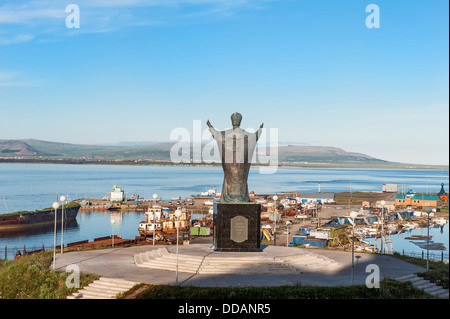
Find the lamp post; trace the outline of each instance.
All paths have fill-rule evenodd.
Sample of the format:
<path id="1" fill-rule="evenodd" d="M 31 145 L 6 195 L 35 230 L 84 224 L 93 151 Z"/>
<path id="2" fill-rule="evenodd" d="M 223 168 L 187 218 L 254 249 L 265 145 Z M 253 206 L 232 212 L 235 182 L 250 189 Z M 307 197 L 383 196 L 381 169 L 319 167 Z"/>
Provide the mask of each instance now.
<path id="1" fill-rule="evenodd" d="M 289 227 L 291 224 L 291 222 L 290 221 L 286 221 L 286 229 L 287 227 L 286 232 L 286 247 L 289 247 L 289 242 L 288 240 L 289 236 L 288 238 L 289 234 Z"/>
<path id="2" fill-rule="evenodd" d="M 177 219 L 177 232 L 176 249 L 176 283 L 178 286 L 178 255 L 179 237 L 179 218 L 181 217 L 182 213 L 181 209 L 177 208 L 177 209 L 175 212 L 175 216 Z"/>
<path id="3" fill-rule="evenodd" d="M 156 233 L 155 235 L 156 225 L 156 217 L 154 211 L 153 213 L 153 237 L 152 235 L 153 241 L 153 245 L 155 245 L 155 237 Z M 156 201 L 158 197 L 157 193 L 153 194 L 153 200 L 154 198 L 153 206 L 154 206 Z"/>
<path id="4" fill-rule="evenodd" d="M 52 205 L 52 206 L 55 210 L 54 230 L 54 242 L 53 259 L 53 270 L 55 270 L 56 262 L 56 231 L 57 213 L 57 209 L 59 208 L 59 204 L 58 202 L 54 202 Z"/>
<path id="5" fill-rule="evenodd" d="M 277 208 L 276 201 L 278 200 L 278 196 L 276 195 L 273 196 L 274 204 L 274 246 L 276 246 L 276 228 L 277 214 L 278 216 L 277 212 Z"/>
<path id="6" fill-rule="evenodd" d="M 112 229 L 112 247 L 114 247 L 114 226 L 116 221 L 114 220 L 116 219 L 111 219 Z"/>
<path id="7" fill-rule="evenodd" d="M 383 199 L 380 203 L 382 207 L 381 216 L 381 237 L 380 242 L 381 240 L 380 247 L 380 253 L 383 254 L 384 246 L 383 247 L 384 231 L 384 207 L 386 203 Z"/>
<path id="8" fill-rule="evenodd" d="M 63 239 L 64 221 L 64 206 L 66 199 L 66 198 L 63 194 L 60 198 L 60 200 L 62 203 L 62 210 L 61 227 L 61 254 L 63 254 L 63 246 L 64 248 Z"/>
<path id="9" fill-rule="evenodd" d="M 429 270 L 429 237 L 430 239 L 429 232 L 429 216 L 431 212 L 436 212 L 436 209 L 430 209 L 428 206 L 426 210 L 427 214 L 427 258 L 426 269 Z"/>
<path id="10" fill-rule="evenodd" d="M 353 211 L 350 213 L 350 217 L 351 217 L 353 222 L 352 233 L 352 273 L 351 282 L 353 286 L 354 278 L 354 236 L 355 220 L 357 216 L 357 212 Z"/>

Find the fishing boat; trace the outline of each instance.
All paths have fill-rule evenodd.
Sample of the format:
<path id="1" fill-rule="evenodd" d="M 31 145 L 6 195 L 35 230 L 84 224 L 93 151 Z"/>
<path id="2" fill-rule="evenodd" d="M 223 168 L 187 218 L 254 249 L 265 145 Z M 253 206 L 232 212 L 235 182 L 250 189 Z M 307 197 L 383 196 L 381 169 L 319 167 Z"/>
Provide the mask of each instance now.
<path id="1" fill-rule="evenodd" d="M 55 219 L 55 209 L 51 208 L 46 208 L 46 209 L 35 211 L 22 211 L 5 214 L 0 214 L 0 230 L 18 229 L 39 226 L 54 223 Z M 71 202 L 64 205 L 64 220 L 69 221 L 75 219 L 80 208 L 80 204 L 76 202 Z M 61 222 L 62 212 L 62 205 L 57 211 L 57 216 L 56 214 L 57 221 Z"/>

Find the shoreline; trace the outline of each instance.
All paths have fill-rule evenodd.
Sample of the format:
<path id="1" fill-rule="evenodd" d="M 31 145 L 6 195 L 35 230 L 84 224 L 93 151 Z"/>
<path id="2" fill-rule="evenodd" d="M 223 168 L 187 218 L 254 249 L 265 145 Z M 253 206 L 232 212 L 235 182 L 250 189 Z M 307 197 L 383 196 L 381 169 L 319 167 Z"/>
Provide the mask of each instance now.
<path id="1" fill-rule="evenodd" d="M 182 167 L 221 167 L 221 163 L 180 163 L 164 162 L 125 160 L 121 161 L 109 160 L 105 160 L 91 161 L 71 159 L 44 159 L 40 160 L 34 159 L 4 159 L 0 159 L 0 164 L 4 163 L 35 164 L 50 164 L 73 165 L 111 165 L 134 166 L 159 166 Z M 287 163 L 280 163 L 275 167 L 280 168 L 307 168 L 340 169 L 384 169 L 427 170 L 449 170 L 449 166 L 441 165 L 411 164 L 386 164 L 382 165 L 378 164 L 369 164 L 321 163 L 297 163 L 293 164 Z M 258 168 L 271 167 L 270 165 L 258 164 L 252 164 L 252 167 Z"/>

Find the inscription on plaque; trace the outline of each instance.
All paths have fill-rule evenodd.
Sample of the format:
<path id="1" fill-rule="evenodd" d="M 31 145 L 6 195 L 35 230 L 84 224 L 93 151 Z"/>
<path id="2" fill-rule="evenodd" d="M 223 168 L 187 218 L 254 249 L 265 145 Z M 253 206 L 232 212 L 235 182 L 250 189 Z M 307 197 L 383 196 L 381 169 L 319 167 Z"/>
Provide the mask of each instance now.
<path id="1" fill-rule="evenodd" d="M 241 243 L 247 240 L 248 238 L 248 219 L 242 216 L 236 216 L 230 219 L 231 224 L 230 239 L 237 243 Z"/>

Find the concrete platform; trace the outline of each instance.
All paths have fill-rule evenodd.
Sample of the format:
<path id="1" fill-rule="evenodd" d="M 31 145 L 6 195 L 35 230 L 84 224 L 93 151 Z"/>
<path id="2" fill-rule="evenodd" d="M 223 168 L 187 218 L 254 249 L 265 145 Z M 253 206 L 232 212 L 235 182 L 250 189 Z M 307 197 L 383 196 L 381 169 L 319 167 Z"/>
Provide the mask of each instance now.
<path id="1" fill-rule="evenodd" d="M 261 252 L 212 252 L 209 248 L 209 244 L 179 245 L 179 270 L 178 275 L 179 283 L 183 285 L 208 286 L 274 286 L 300 284 L 304 285 L 327 286 L 352 285 L 351 259 L 351 252 L 274 246 L 263 246 Z M 151 284 L 175 284 L 175 265 L 174 260 L 176 246 L 141 246 L 85 251 L 69 252 L 56 255 L 56 269 L 65 270 L 68 265 L 76 264 L 82 272 L 97 274 L 106 277 Z M 364 284 L 371 271 L 366 272 L 366 265 L 377 265 L 380 272 L 380 280 L 386 277 L 395 278 L 425 271 L 424 268 L 407 263 L 387 255 L 379 255 L 363 253 L 355 253 L 354 284 Z M 152 266 L 152 256 L 156 256 L 161 254 L 160 248 L 166 248 L 169 258 L 161 259 L 162 263 Z M 283 267 L 266 267 L 275 259 L 282 260 Z M 212 264 L 201 271 L 201 260 L 211 260 Z M 230 267 L 229 271 L 221 271 L 234 264 L 239 264 L 238 270 Z M 155 257 L 153 263 L 158 263 Z"/>

